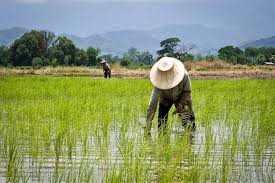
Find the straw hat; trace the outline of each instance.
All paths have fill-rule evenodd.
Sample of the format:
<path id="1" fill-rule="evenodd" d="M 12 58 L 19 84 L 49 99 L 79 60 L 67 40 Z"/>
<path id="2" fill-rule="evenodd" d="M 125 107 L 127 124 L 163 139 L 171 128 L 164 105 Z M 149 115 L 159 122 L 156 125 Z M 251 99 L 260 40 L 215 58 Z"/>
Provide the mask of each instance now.
<path id="1" fill-rule="evenodd" d="M 100 63 L 101 64 L 107 63 L 108 62 L 104 59 L 102 59 Z"/>
<path id="2" fill-rule="evenodd" d="M 186 71 L 184 66 L 182 62 L 175 58 L 169 57 L 164 57 L 154 64 L 150 72 L 150 79 L 153 85 L 158 88 L 161 89 L 170 89 L 178 85 L 182 80 L 184 76 Z"/>

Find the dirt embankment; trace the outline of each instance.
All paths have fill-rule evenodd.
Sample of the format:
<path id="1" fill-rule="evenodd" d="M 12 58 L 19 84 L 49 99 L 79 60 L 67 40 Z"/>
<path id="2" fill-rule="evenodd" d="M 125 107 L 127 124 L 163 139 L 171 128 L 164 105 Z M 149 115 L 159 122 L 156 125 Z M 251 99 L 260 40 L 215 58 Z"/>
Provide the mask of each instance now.
<path id="1" fill-rule="evenodd" d="M 185 66 L 189 73 L 192 78 L 197 79 L 207 79 L 214 78 L 212 79 L 229 78 L 275 78 L 275 66 L 257 66 L 237 65 L 233 65 L 219 61 L 207 62 L 206 60 L 201 62 L 186 62 Z M 28 76 L 33 75 L 62 76 L 67 76 L 90 77 L 103 77 L 103 73 L 102 69 L 97 68 L 85 67 L 54 67 L 56 68 L 48 67 L 39 69 L 27 68 L 0 68 L 0 76 Z M 150 70 L 146 69 L 130 69 L 124 68 L 118 65 L 112 65 L 112 77 L 123 78 L 129 78 L 127 77 L 136 78 L 149 78 L 149 74 Z"/>

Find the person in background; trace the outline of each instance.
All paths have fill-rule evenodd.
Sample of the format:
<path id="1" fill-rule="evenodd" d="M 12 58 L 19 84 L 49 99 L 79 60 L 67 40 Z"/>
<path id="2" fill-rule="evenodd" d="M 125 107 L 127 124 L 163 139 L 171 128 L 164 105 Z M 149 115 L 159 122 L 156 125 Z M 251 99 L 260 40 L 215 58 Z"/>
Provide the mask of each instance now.
<path id="1" fill-rule="evenodd" d="M 111 67 L 110 66 L 105 59 L 102 59 L 100 63 L 102 66 L 104 74 L 104 78 L 108 78 L 107 77 L 111 78 Z"/>
<path id="2" fill-rule="evenodd" d="M 166 132 L 168 116 L 169 111 L 174 103 L 176 111 L 172 114 L 177 114 L 181 117 L 182 121 L 182 125 L 189 130 L 195 131 L 195 116 L 193 110 L 191 92 L 191 85 L 190 78 L 182 62 L 175 58 L 169 57 L 164 57 L 157 61 L 153 66 L 150 72 L 150 80 L 154 87 L 151 96 L 147 113 L 145 131 L 145 135 L 150 135 L 151 128 L 153 119 L 157 108 L 157 104 L 159 103 L 158 119 L 158 128 L 160 132 Z"/>

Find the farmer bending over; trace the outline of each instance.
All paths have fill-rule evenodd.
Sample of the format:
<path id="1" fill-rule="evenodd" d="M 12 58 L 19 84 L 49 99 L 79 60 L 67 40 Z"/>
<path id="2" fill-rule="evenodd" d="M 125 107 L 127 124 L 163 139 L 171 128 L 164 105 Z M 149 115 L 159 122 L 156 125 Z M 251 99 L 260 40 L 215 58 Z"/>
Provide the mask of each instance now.
<path id="1" fill-rule="evenodd" d="M 187 126 L 189 130 L 194 131 L 195 129 L 195 118 L 192 106 L 191 88 L 191 84 L 189 76 L 182 62 L 174 58 L 168 57 L 164 57 L 154 64 L 150 72 L 150 80 L 154 87 L 152 92 L 146 119 L 145 135 L 150 135 L 151 128 L 153 119 L 157 108 L 157 104 L 159 103 L 158 123 L 158 127 L 159 131 L 165 133 L 167 126 L 168 112 L 174 103 L 176 109 L 173 114 L 178 114 L 182 120 L 182 125 L 186 128 Z"/>
<path id="2" fill-rule="evenodd" d="M 102 65 L 104 74 L 104 78 L 107 78 L 107 75 L 110 79 L 111 77 L 111 67 L 110 66 L 105 59 L 101 59 L 103 60 L 99 63 Z"/>

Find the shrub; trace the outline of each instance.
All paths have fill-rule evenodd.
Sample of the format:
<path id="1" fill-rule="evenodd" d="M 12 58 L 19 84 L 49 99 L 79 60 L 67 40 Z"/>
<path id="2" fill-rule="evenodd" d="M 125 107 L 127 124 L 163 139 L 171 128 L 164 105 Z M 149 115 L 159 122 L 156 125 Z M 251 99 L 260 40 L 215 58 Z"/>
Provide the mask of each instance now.
<path id="1" fill-rule="evenodd" d="M 130 65 L 130 61 L 128 57 L 123 57 L 120 62 L 120 65 L 123 66 L 129 66 Z"/>
<path id="2" fill-rule="evenodd" d="M 34 57 L 32 60 L 32 66 L 35 68 L 41 68 L 43 65 L 43 60 L 39 57 Z"/>

